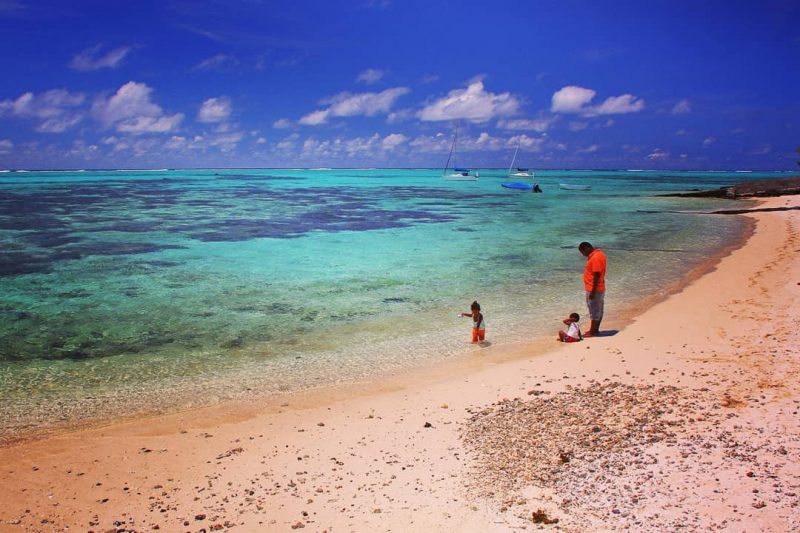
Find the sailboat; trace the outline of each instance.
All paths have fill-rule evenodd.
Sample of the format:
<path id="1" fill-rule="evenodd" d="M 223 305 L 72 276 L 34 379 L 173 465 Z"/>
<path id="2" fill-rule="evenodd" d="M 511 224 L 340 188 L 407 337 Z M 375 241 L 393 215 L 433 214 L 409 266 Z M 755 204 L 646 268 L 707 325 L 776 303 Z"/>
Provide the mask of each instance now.
<path id="1" fill-rule="evenodd" d="M 534 178 L 534 173 L 527 168 L 518 167 L 514 170 L 514 166 L 519 148 L 519 142 L 517 146 L 508 171 L 508 176 L 511 177 Z"/>
<path id="2" fill-rule="evenodd" d="M 458 127 L 456 127 L 453 142 L 447 162 L 442 175 L 442 179 L 457 181 L 473 181 L 479 179 L 479 173 L 471 174 L 469 168 L 458 167 L 456 164 L 456 151 Z M 450 163 L 452 159 L 453 165 L 452 169 L 450 171 Z"/>

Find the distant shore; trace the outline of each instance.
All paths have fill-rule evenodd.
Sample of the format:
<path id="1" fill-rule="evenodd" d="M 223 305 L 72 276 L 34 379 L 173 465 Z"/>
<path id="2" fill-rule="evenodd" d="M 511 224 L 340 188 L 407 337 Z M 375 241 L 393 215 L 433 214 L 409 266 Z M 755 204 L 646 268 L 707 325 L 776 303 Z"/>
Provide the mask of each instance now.
<path id="1" fill-rule="evenodd" d="M 419 380 L 408 379 L 372 387 L 346 387 L 323 398 L 317 393 L 299 393 L 272 407 L 232 404 L 67 433 L 0 449 L 1 530 L 6 531 L 125 530 L 340 531 L 505 531 L 556 518 L 562 531 L 652 529 L 789 531 L 798 527 L 800 470 L 799 361 L 800 261 L 796 252 L 800 239 L 796 211 L 752 212 L 756 230 L 746 244 L 722 259 L 715 269 L 646 311 L 616 333 L 614 320 L 603 326 L 613 334 L 562 347 L 550 340 L 514 347 L 515 354 L 490 347 L 476 351 L 474 361 L 456 373 L 450 366 Z M 761 207 L 798 208 L 798 195 L 764 200 Z"/>

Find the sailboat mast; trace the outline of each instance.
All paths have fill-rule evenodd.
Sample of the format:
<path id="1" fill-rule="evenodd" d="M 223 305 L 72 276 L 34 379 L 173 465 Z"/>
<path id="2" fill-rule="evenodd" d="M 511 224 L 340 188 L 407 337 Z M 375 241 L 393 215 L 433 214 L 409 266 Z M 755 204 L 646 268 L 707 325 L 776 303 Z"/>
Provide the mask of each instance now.
<path id="1" fill-rule="evenodd" d="M 519 148 L 519 143 L 518 146 L 516 148 L 513 158 L 508 170 L 508 174 L 510 175 L 515 162 L 516 158 Z"/>
<path id="2" fill-rule="evenodd" d="M 456 166 L 455 161 L 455 155 L 454 157 L 455 152 L 457 137 L 458 130 L 458 126 L 456 126 L 453 142 L 450 153 L 449 153 L 446 165 L 443 171 L 444 176 L 447 172 L 448 167 L 449 169 L 451 158 L 452 158 L 454 167 Z"/>

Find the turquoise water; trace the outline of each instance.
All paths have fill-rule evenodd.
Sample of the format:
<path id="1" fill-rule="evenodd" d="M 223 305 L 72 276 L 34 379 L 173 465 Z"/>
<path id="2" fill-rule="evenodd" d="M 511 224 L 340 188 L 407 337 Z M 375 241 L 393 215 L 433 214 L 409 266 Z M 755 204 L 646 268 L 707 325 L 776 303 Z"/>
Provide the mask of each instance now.
<path id="1" fill-rule="evenodd" d="M 662 198 L 657 193 L 719 186 L 776 174 L 601 171 L 539 171 L 536 178 L 545 194 L 524 193 L 500 188 L 504 172 L 485 170 L 477 182 L 444 182 L 436 170 L 220 170 L 21 172 L 0 174 L 0 384 L 2 437 L 42 427 L 216 402 L 225 399 L 378 377 L 388 371 L 475 354 L 468 342 L 469 320 L 456 317 L 475 299 L 480 300 L 488 322 L 487 339 L 498 345 L 556 332 L 565 313 L 583 310 L 581 276 L 584 261 L 575 246 L 585 239 L 605 249 L 609 257 L 607 317 L 662 290 L 742 235 L 745 225 L 740 218 L 669 212 L 706 210 L 730 205 L 726 200 Z M 589 192 L 560 191 L 559 182 L 591 184 Z"/>

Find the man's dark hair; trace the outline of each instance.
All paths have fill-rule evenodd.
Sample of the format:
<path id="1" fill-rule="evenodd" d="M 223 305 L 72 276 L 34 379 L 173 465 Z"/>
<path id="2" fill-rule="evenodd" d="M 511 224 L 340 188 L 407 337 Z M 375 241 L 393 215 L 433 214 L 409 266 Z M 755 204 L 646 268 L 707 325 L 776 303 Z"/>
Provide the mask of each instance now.
<path id="1" fill-rule="evenodd" d="M 592 250 L 594 247 L 588 242 L 584 241 L 579 244 L 578 249 L 582 251 L 585 250 Z"/>

